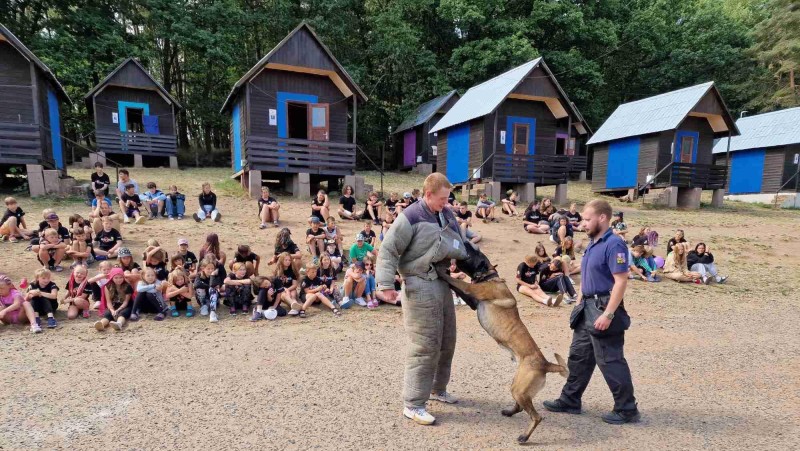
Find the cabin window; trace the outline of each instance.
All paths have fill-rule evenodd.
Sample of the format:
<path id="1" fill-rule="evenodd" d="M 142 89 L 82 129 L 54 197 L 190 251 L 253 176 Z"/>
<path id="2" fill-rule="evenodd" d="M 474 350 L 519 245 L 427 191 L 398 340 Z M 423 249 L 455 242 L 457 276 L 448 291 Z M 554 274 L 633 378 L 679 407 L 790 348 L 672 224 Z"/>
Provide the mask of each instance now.
<path id="1" fill-rule="evenodd" d="M 681 148 L 680 163 L 692 163 L 693 158 L 694 140 L 694 136 L 683 136 L 681 139 Z"/>
<path id="2" fill-rule="evenodd" d="M 287 122 L 288 138 L 308 140 L 308 104 L 306 103 L 289 102 L 287 105 Z"/>
<path id="3" fill-rule="evenodd" d="M 133 133 L 143 133 L 144 131 L 143 117 L 144 113 L 143 109 L 139 108 L 126 108 L 127 127 L 127 131 Z"/>
<path id="4" fill-rule="evenodd" d="M 514 147 L 514 154 L 527 154 L 529 147 L 529 124 L 525 123 L 514 123 L 514 135 L 513 139 Z"/>

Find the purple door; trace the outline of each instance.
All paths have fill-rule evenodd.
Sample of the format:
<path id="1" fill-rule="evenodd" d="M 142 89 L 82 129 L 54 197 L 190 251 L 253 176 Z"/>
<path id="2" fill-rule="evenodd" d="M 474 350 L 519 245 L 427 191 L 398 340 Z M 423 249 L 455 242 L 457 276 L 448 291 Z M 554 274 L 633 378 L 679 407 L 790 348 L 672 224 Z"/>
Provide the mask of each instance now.
<path id="1" fill-rule="evenodd" d="M 405 132 L 404 137 L 404 145 L 403 147 L 404 151 L 403 156 L 404 154 L 403 162 L 404 166 L 414 166 L 416 162 L 416 131 L 412 129 Z"/>

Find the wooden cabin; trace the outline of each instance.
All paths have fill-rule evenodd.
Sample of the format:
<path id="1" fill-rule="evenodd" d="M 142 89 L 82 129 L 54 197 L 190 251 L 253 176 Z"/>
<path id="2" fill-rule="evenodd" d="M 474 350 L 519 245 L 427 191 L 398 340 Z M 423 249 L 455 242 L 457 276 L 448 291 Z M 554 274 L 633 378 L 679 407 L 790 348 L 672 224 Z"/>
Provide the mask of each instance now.
<path id="1" fill-rule="evenodd" d="M 542 58 L 537 58 L 469 89 L 431 130 L 429 134 L 437 134 L 437 171 L 445 174 L 452 183 L 470 185 L 477 182 L 487 184 L 487 191 L 497 201 L 508 187 L 519 189 L 521 199 L 527 202 L 535 199 L 535 186 L 557 185 L 556 202 L 566 202 L 566 184 L 570 174 L 585 171 L 586 157 L 586 142 L 591 131 L 576 107 L 570 100 Z"/>
<path id="2" fill-rule="evenodd" d="M 732 195 L 765 193 L 774 194 L 781 192 L 799 192 L 800 179 L 800 107 L 741 118 L 735 122 L 741 134 L 730 139 L 730 149 L 726 139 L 719 140 L 712 149 L 715 164 L 729 167 L 730 175 L 727 193 Z"/>
<path id="3" fill-rule="evenodd" d="M 436 169 L 437 134 L 430 135 L 429 132 L 460 98 L 458 92 L 453 90 L 446 94 L 435 98 L 418 106 L 413 113 L 406 117 L 393 133 L 393 144 L 398 169 L 404 170 L 417 167 L 422 168 L 422 173 L 428 174 Z"/>
<path id="4" fill-rule="evenodd" d="M 60 192 L 59 179 L 65 175 L 64 143 L 62 133 L 64 125 L 61 112 L 72 105 L 66 92 L 50 69 L 38 58 L 8 29 L 0 23 L 0 171 L 7 175 L 12 167 L 22 167 L 26 171 L 31 195 L 41 195 L 53 192 Z"/>
<path id="5" fill-rule="evenodd" d="M 648 200 L 666 205 L 699 208 L 701 190 L 715 190 L 715 204 L 721 203 L 727 175 L 726 167 L 712 162 L 712 148 L 716 139 L 739 135 L 738 129 L 720 94 L 712 82 L 701 84 L 620 105 L 590 139 L 588 143 L 593 154 L 592 189 L 596 192 L 628 193 L 635 196 L 649 188 Z"/>
<path id="6" fill-rule="evenodd" d="M 342 177 L 352 176 L 355 171 L 358 104 L 366 101 L 367 97 L 308 24 L 301 23 L 268 53 L 235 84 L 220 112 L 231 116 L 231 143 L 233 170 L 252 195 L 259 196 L 262 180 L 283 180 L 288 190 L 300 197 L 308 198 L 311 188 L 326 180 L 329 188 L 338 185 Z"/>
<path id="7" fill-rule="evenodd" d="M 135 59 L 127 58 L 90 91 L 84 98 L 88 111 L 94 120 L 97 149 L 101 159 L 106 156 L 126 165 L 131 164 L 136 167 L 149 166 L 165 166 L 167 162 L 170 167 L 177 168 L 177 136 L 176 115 L 182 107 L 176 99 Z"/>

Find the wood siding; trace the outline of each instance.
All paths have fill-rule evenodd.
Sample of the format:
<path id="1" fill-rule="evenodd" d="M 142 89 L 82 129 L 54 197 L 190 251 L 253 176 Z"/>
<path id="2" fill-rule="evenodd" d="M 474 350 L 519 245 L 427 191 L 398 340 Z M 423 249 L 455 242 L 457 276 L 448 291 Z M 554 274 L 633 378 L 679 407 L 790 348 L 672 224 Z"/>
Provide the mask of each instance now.
<path id="1" fill-rule="evenodd" d="M 250 122 L 249 134 L 265 137 L 278 137 L 278 126 L 269 126 L 269 109 L 278 109 L 277 100 L 277 92 L 287 92 L 314 95 L 318 97 L 318 102 L 330 104 L 329 108 L 330 128 L 329 140 L 335 142 L 348 142 L 348 101 L 344 101 L 344 96 L 335 85 L 327 76 L 323 76 L 269 69 L 265 69 L 249 83 L 254 86 L 250 87 L 250 104 L 247 108 Z"/>
<path id="2" fill-rule="evenodd" d="M 721 103 L 715 94 L 713 90 L 709 90 L 705 95 L 692 110 L 692 112 L 705 113 L 709 114 L 713 114 L 722 116 L 726 114 Z"/>
<path id="3" fill-rule="evenodd" d="M 601 192 L 606 190 L 606 183 L 608 160 L 609 143 L 602 143 L 594 146 L 592 151 L 593 155 L 592 180 L 592 190 L 596 192 Z"/>
<path id="4" fill-rule="evenodd" d="M 472 177 L 474 171 L 480 167 L 483 161 L 484 139 L 484 119 L 480 119 L 470 122 L 469 141 L 468 177 Z"/>
<path id="5" fill-rule="evenodd" d="M 566 101 L 562 98 L 555 85 L 545 71 L 540 67 L 536 67 L 517 87 L 512 93 L 518 94 L 534 96 L 558 98 L 561 101 L 562 105 L 566 105 Z"/>
<path id="6" fill-rule="evenodd" d="M 659 135 L 659 142 L 657 172 L 659 171 L 672 161 L 672 144 L 675 134 L 673 130 L 661 132 Z"/>
<path id="7" fill-rule="evenodd" d="M 510 116 L 516 116 L 536 119 L 535 142 L 535 154 L 541 154 L 554 155 L 556 146 L 556 133 L 566 133 L 566 127 L 561 128 L 557 127 L 557 121 L 549 109 L 543 102 L 514 99 L 507 99 L 500 106 L 497 111 L 498 116 L 497 127 L 497 133 L 495 137 L 497 144 L 496 148 L 498 153 L 505 152 L 505 144 L 500 144 L 500 131 L 505 131 L 507 126 L 507 118 Z M 507 141 L 513 137 L 506 136 Z M 491 125 L 493 130 L 493 122 Z"/>
<path id="8" fill-rule="evenodd" d="M 764 162 L 762 184 L 762 193 L 774 193 L 781 187 L 782 183 L 784 166 L 785 152 L 785 147 L 766 149 Z"/>
<path id="9" fill-rule="evenodd" d="M 339 72 L 335 64 L 327 55 L 316 39 L 305 29 L 300 29 L 270 57 L 270 62 L 294 66 L 334 71 Z M 343 74 L 340 74 L 341 75 L 344 81 Z"/>
<path id="10" fill-rule="evenodd" d="M 108 86 L 95 97 L 96 113 L 96 130 L 120 131 L 120 124 L 113 123 L 112 113 L 119 112 L 118 101 L 144 103 L 149 104 L 149 115 L 158 117 L 160 135 L 175 135 L 173 106 L 166 101 L 158 92 L 146 89 L 130 88 L 118 86 Z"/>
<path id="11" fill-rule="evenodd" d="M 132 61 L 129 61 L 107 81 L 105 85 L 110 85 L 154 90 L 159 90 L 158 86 L 151 79 L 149 75 L 145 73 Z"/>
<path id="12" fill-rule="evenodd" d="M 679 126 L 678 131 L 692 131 L 699 132 L 699 140 L 695 164 L 712 164 L 712 152 L 714 137 L 714 133 L 708 122 L 705 118 L 687 117 Z"/>
<path id="13" fill-rule="evenodd" d="M 800 154 L 800 144 L 794 144 L 785 147 L 784 156 L 785 154 L 782 181 L 782 185 L 791 179 L 790 183 L 783 189 L 786 191 L 794 191 L 796 186 L 800 186 L 800 176 L 792 178 L 794 175 L 798 170 L 798 164 L 794 163 L 794 154 Z"/>
<path id="14" fill-rule="evenodd" d="M 483 161 L 486 161 L 481 171 L 482 178 L 489 178 L 493 176 L 494 163 L 492 156 L 494 151 L 505 153 L 504 145 L 499 144 L 499 137 L 500 123 L 497 124 L 497 133 L 495 134 L 495 119 L 499 113 L 495 112 L 488 115 L 484 116 L 484 134 L 483 157 Z M 490 137 L 495 136 L 494 140 Z"/>
<path id="15" fill-rule="evenodd" d="M 660 134 L 654 134 L 641 137 L 640 141 L 638 165 L 637 168 L 637 182 L 643 184 L 647 179 L 647 175 L 655 176 L 657 171 L 657 163 L 659 151 L 660 139 Z"/>
<path id="16" fill-rule="evenodd" d="M 446 166 L 447 156 L 447 129 L 438 131 L 437 148 L 436 171 L 442 174 L 446 175 L 446 171 L 447 165 Z"/>
<path id="17" fill-rule="evenodd" d="M 0 41 L 0 122 L 5 122 L 17 124 L 30 124 L 35 123 L 31 86 L 31 76 L 30 63 L 13 47 L 5 41 Z"/>

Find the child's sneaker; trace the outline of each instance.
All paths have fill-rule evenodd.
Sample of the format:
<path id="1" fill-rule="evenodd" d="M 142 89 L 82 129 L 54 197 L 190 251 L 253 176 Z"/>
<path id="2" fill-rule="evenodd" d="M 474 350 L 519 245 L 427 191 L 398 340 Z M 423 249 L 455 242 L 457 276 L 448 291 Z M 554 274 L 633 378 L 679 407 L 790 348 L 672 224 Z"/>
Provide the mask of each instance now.
<path id="1" fill-rule="evenodd" d="M 218 213 L 213 217 L 213 221 L 216 222 L 220 222 L 221 220 L 221 215 L 222 214 Z"/>
<path id="2" fill-rule="evenodd" d="M 263 222 L 262 222 L 258 228 L 262 230 L 267 228 L 267 224 Z"/>
<path id="3" fill-rule="evenodd" d="M 117 331 L 121 331 L 122 330 L 122 326 L 120 322 L 116 321 L 111 321 L 109 324 L 111 327 Z"/>
<path id="4" fill-rule="evenodd" d="M 165 319 L 165 315 L 163 313 L 159 313 L 155 315 L 154 320 L 157 321 L 162 321 Z"/>
<path id="5" fill-rule="evenodd" d="M 194 213 L 193 215 L 193 219 L 198 223 L 202 221 L 202 220 L 197 213 Z"/>
<path id="6" fill-rule="evenodd" d="M 200 311 L 200 315 L 203 316 L 208 316 L 209 314 L 209 309 L 208 305 L 204 304 L 201 307 Z"/>
<path id="7" fill-rule="evenodd" d="M 126 216 L 125 216 L 123 221 L 125 225 L 130 223 L 130 217 Z"/>
<path id="8" fill-rule="evenodd" d="M 374 309 L 378 306 L 376 301 L 370 301 L 366 303 L 368 304 L 367 305 L 368 309 Z"/>
<path id="9" fill-rule="evenodd" d="M 102 321 L 97 320 L 94 324 L 94 328 L 98 331 L 102 331 L 104 330 L 104 326 L 102 322 Z"/>
<path id="10" fill-rule="evenodd" d="M 210 319 L 208 320 L 212 323 L 217 323 L 218 321 L 218 317 L 216 312 L 215 311 L 211 311 L 209 315 Z"/>
<path id="11" fill-rule="evenodd" d="M 47 322 L 47 328 L 48 328 L 52 329 L 57 327 L 57 323 L 54 317 L 48 317 Z"/>
<path id="12" fill-rule="evenodd" d="M 178 215 L 177 219 L 179 220 L 183 220 L 184 219 L 184 215 Z"/>
<path id="13" fill-rule="evenodd" d="M 175 306 L 171 306 L 169 309 L 172 317 L 179 317 L 180 315 Z"/>
<path id="14" fill-rule="evenodd" d="M 236 314 L 236 310 L 235 306 L 231 306 L 229 310 L 229 313 L 231 316 L 235 316 Z"/>
<path id="15" fill-rule="evenodd" d="M 194 310 L 192 306 L 188 304 L 186 312 L 186 317 L 189 318 L 193 317 L 194 315 Z"/>
<path id="16" fill-rule="evenodd" d="M 173 215 L 169 215 L 168 218 L 169 220 L 173 220 L 175 219 Z"/>
<path id="17" fill-rule="evenodd" d="M 41 328 L 41 323 L 42 325 L 41 318 L 39 317 L 35 317 L 35 321 L 36 325 L 37 326 Z"/>
<path id="18" fill-rule="evenodd" d="M 255 309 L 254 308 L 252 316 L 250 320 L 251 322 L 255 322 L 261 319 L 262 317 L 262 312 L 259 311 Z"/>
<path id="19" fill-rule="evenodd" d="M 37 334 L 38 333 L 42 333 L 42 328 L 37 324 L 32 324 L 30 328 L 31 333 Z"/>
<path id="20" fill-rule="evenodd" d="M 291 309 L 288 313 L 289 316 L 297 316 L 299 314 L 299 310 L 293 309 Z"/>
<path id="21" fill-rule="evenodd" d="M 361 297 L 359 297 L 355 299 L 355 303 L 360 306 L 364 307 L 368 305 L 367 304 L 366 301 Z"/>
<path id="22" fill-rule="evenodd" d="M 340 307 L 343 309 L 348 309 L 352 306 L 352 302 L 353 302 L 350 297 L 345 296 L 342 300 Z"/>
<path id="23" fill-rule="evenodd" d="M 133 313 L 132 313 L 129 319 L 130 321 L 134 322 L 139 321 L 140 317 L 138 313 L 139 312 L 135 312 Z"/>

